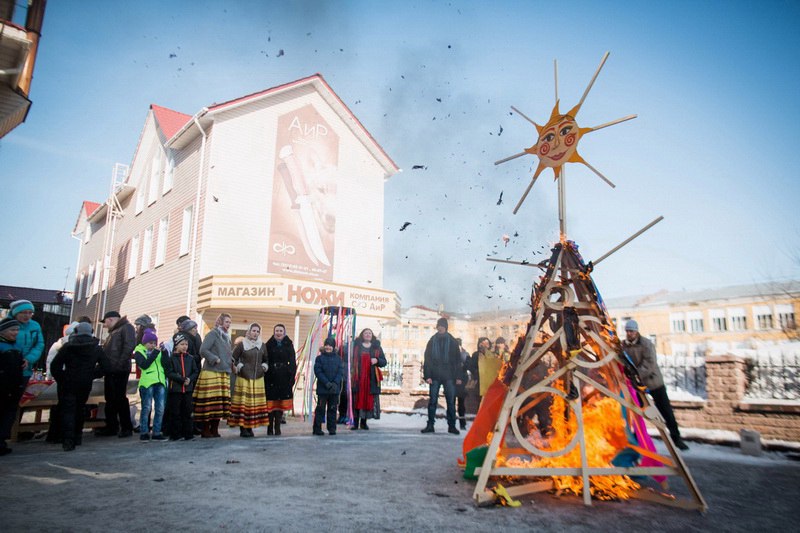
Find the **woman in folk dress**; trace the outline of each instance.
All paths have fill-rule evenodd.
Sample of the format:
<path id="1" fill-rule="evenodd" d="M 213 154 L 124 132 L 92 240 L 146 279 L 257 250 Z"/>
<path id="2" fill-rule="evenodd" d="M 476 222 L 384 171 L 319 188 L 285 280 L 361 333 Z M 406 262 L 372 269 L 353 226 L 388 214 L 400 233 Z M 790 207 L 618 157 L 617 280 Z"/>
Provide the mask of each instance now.
<path id="1" fill-rule="evenodd" d="M 244 339 L 235 346 L 232 353 L 234 370 L 237 376 L 232 397 L 228 426 L 240 426 L 240 437 L 254 437 L 253 429 L 268 424 L 269 414 L 266 401 L 263 377 L 267 368 L 267 358 L 266 345 L 261 338 L 261 326 L 254 322 L 249 328 Z"/>
<path id="2" fill-rule="evenodd" d="M 231 317 L 227 312 L 219 315 L 215 323 L 215 327 L 207 334 L 201 345 L 200 354 L 203 359 L 203 366 L 194 391 L 194 406 L 195 422 L 201 426 L 201 434 L 202 438 L 221 437 L 218 431 L 220 419 L 228 418 L 230 409 L 230 380 L 232 357 L 230 332 Z"/>

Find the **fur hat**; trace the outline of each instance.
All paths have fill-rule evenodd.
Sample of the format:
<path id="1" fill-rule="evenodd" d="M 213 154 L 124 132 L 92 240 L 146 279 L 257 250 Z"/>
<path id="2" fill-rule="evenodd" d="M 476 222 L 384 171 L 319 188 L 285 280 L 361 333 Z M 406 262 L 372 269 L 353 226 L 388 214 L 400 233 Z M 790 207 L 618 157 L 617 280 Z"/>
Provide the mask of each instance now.
<path id="1" fill-rule="evenodd" d="M 197 327 L 197 323 L 191 319 L 187 319 L 180 323 L 180 330 L 183 332 L 187 332 L 192 331 L 190 330 L 196 327 Z"/>
<path id="2" fill-rule="evenodd" d="M 27 310 L 34 311 L 34 307 L 32 303 L 28 300 L 17 300 L 10 303 L 10 316 L 15 317 L 19 313 Z"/>
<path id="3" fill-rule="evenodd" d="M 135 325 L 140 326 L 147 328 L 153 325 L 152 320 L 150 316 L 146 314 L 139 316 L 134 322 Z"/>

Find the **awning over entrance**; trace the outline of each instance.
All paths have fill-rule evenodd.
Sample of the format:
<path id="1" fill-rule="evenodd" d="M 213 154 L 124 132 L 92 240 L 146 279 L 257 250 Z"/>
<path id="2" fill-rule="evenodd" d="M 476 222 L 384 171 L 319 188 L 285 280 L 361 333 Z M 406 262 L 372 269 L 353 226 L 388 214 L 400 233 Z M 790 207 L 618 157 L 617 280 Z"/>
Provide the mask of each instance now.
<path id="1" fill-rule="evenodd" d="M 283 309 L 315 311 L 322 307 L 333 306 L 355 307 L 357 315 L 382 319 L 399 319 L 400 303 L 395 292 L 385 290 L 274 275 L 215 275 L 200 279 L 198 293 L 198 311 L 214 308 L 241 309 Z"/>

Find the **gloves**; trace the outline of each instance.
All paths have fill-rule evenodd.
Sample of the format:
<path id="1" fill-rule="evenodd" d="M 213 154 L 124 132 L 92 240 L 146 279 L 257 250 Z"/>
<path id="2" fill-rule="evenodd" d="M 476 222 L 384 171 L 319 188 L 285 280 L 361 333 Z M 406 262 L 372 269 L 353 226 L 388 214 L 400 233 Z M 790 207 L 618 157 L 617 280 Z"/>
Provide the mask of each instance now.
<path id="1" fill-rule="evenodd" d="M 268 366 L 267 363 L 262 363 L 261 365 L 262 369 L 266 372 L 268 370 Z"/>
<path id="2" fill-rule="evenodd" d="M 240 372 L 244 365 L 243 363 L 238 363 L 236 366 L 236 373 L 238 374 Z"/>
<path id="3" fill-rule="evenodd" d="M 326 385 L 326 389 L 327 388 L 329 393 L 331 393 L 336 392 L 336 391 L 338 388 L 336 383 L 332 382 L 328 382 Z"/>

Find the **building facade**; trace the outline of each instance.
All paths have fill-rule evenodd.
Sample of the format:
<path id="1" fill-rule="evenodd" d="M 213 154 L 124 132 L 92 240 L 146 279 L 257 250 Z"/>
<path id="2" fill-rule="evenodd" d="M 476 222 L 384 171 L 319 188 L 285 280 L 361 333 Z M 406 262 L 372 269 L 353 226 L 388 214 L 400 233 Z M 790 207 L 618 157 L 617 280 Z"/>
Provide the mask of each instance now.
<path id="1" fill-rule="evenodd" d="M 149 110 L 131 166 L 113 185 L 108 199 L 102 204 L 84 203 L 72 234 L 80 239 L 73 316 L 87 315 L 97 320 L 110 309 L 132 318 L 145 313 L 151 316 L 163 335 L 172 333 L 177 316 L 187 315 L 210 328 L 219 312 L 231 313 L 237 335 L 252 322 L 260 322 L 266 333 L 275 323 L 284 323 L 293 338 L 304 336 L 322 306 L 341 305 L 357 308 L 360 324 L 376 327 L 379 321 L 399 317 L 399 300 L 394 292 L 383 289 L 383 222 L 384 182 L 399 169 L 319 74 L 203 109 L 191 116 L 154 105 Z"/>

